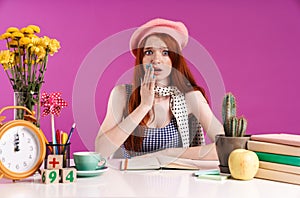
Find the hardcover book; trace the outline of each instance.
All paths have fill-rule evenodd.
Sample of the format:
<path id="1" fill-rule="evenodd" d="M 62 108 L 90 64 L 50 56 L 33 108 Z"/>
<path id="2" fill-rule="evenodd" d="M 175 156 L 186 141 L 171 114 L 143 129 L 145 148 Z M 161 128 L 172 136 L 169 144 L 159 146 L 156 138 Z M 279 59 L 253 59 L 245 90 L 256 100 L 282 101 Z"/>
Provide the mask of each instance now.
<path id="1" fill-rule="evenodd" d="M 299 166 L 295 166 L 283 164 L 269 162 L 261 161 L 259 163 L 259 168 L 267 169 L 272 170 L 283 172 L 284 172 L 295 174 L 299 174 L 300 176 L 300 168 Z"/>
<path id="2" fill-rule="evenodd" d="M 293 134 L 281 133 L 279 134 L 265 134 L 251 135 L 251 138 L 249 139 L 253 140 L 267 142 L 282 144 L 296 146 L 300 147 L 300 135 Z"/>
<path id="3" fill-rule="evenodd" d="M 255 152 L 257 155 L 260 161 L 263 161 L 277 163 L 290 165 L 295 166 L 300 166 L 300 157 L 294 156 L 285 155 L 269 153 L 261 152 Z"/>
<path id="4" fill-rule="evenodd" d="M 258 171 L 255 176 L 257 178 L 265 179 L 269 180 L 282 182 L 294 184 L 300 184 L 300 175 L 298 174 L 296 174 L 284 172 L 273 170 L 266 169 L 262 168 L 259 168 Z"/>
<path id="5" fill-rule="evenodd" d="M 300 147 L 287 145 L 280 144 L 267 142 L 263 142 L 259 141 L 250 140 L 247 142 L 247 146 L 248 150 L 262 152 L 278 154 L 295 156 L 299 156 L 300 158 Z"/>

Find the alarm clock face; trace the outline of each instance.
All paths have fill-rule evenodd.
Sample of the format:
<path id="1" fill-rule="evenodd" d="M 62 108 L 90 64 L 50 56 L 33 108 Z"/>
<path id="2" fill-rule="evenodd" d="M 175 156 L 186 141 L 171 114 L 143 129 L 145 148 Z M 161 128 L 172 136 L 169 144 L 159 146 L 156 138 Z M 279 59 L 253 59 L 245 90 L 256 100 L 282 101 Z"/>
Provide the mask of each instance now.
<path id="1" fill-rule="evenodd" d="M 6 131 L 0 138 L 0 159 L 2 163 L 3 168 L 5 168 L 9 171 L 16 173 L 22 173 L 27 172 L 34 169 L 37 165 L 38 159 L 40 156 L 41 141 L 39 141 L 39 137 L 36 134 L 31 128 L 24 126 L 13 126 Z"/>

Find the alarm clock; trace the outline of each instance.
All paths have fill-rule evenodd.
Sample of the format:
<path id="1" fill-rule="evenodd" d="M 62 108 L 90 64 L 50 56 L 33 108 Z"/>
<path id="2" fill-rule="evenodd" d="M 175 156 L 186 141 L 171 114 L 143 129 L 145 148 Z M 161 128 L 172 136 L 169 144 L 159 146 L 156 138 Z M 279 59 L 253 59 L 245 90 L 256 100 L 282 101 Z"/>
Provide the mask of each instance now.
<path id="1" fill-rule="evenodd" d="M 34 174 L 40 167 L 45 157 L 46 151 L 46 139 L 42 131 L 31 122 L 26 120 L 13 120 L 2 124 L 0 120 L 0 178 L 3 177 L 14 180 L 19 180 L 30 176 Z M 10 109 L 21 109 L 25 110 L 30 117 L 34 117 L 34 113 L 25 107 L 21 106 L 9 106 L 1 109 L 0 114 L 5 110 Z"/>

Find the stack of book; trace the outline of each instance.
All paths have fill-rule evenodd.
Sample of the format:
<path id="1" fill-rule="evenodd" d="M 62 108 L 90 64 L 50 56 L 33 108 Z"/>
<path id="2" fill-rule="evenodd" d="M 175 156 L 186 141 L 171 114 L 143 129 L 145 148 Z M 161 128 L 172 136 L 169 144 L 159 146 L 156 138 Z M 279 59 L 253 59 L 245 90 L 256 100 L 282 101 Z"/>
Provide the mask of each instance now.
<path id="1" fill-rule="evenodd" d="M 258 178 L 289 183 L 296 184 L 300 185 L 300 135 L 282 133 L 280 134 L 270 134 L 252 135 L 250 139 L 247 144 L 248 150 L 255 151 L 260 161 L 259 169 L 255 177 Z"/>

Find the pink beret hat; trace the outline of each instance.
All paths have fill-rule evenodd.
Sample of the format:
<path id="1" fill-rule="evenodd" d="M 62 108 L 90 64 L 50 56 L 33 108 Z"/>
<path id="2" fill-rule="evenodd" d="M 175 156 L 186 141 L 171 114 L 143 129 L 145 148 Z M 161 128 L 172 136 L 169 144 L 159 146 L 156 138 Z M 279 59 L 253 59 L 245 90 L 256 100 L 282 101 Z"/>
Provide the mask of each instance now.
<path id="1" fill-rule="evenodd" d="M 182 49 L 187 45 L 188 39 L 188 31 L 186 27 L 182 22 L 172 21 L 164 19 L 157 18 L 149 21 L 138 28 L 135 31 L 132 35 L 130 41 L 130 49 L 131 53 L 135 56 L 135 54 L 133 54 L 133 50 L 138 48 L 141 41 L 146 37 L 151 34 L 156 33 L 165 33 L 169 35 L 175 39 L 178 43 L 181 49 Z"/>

